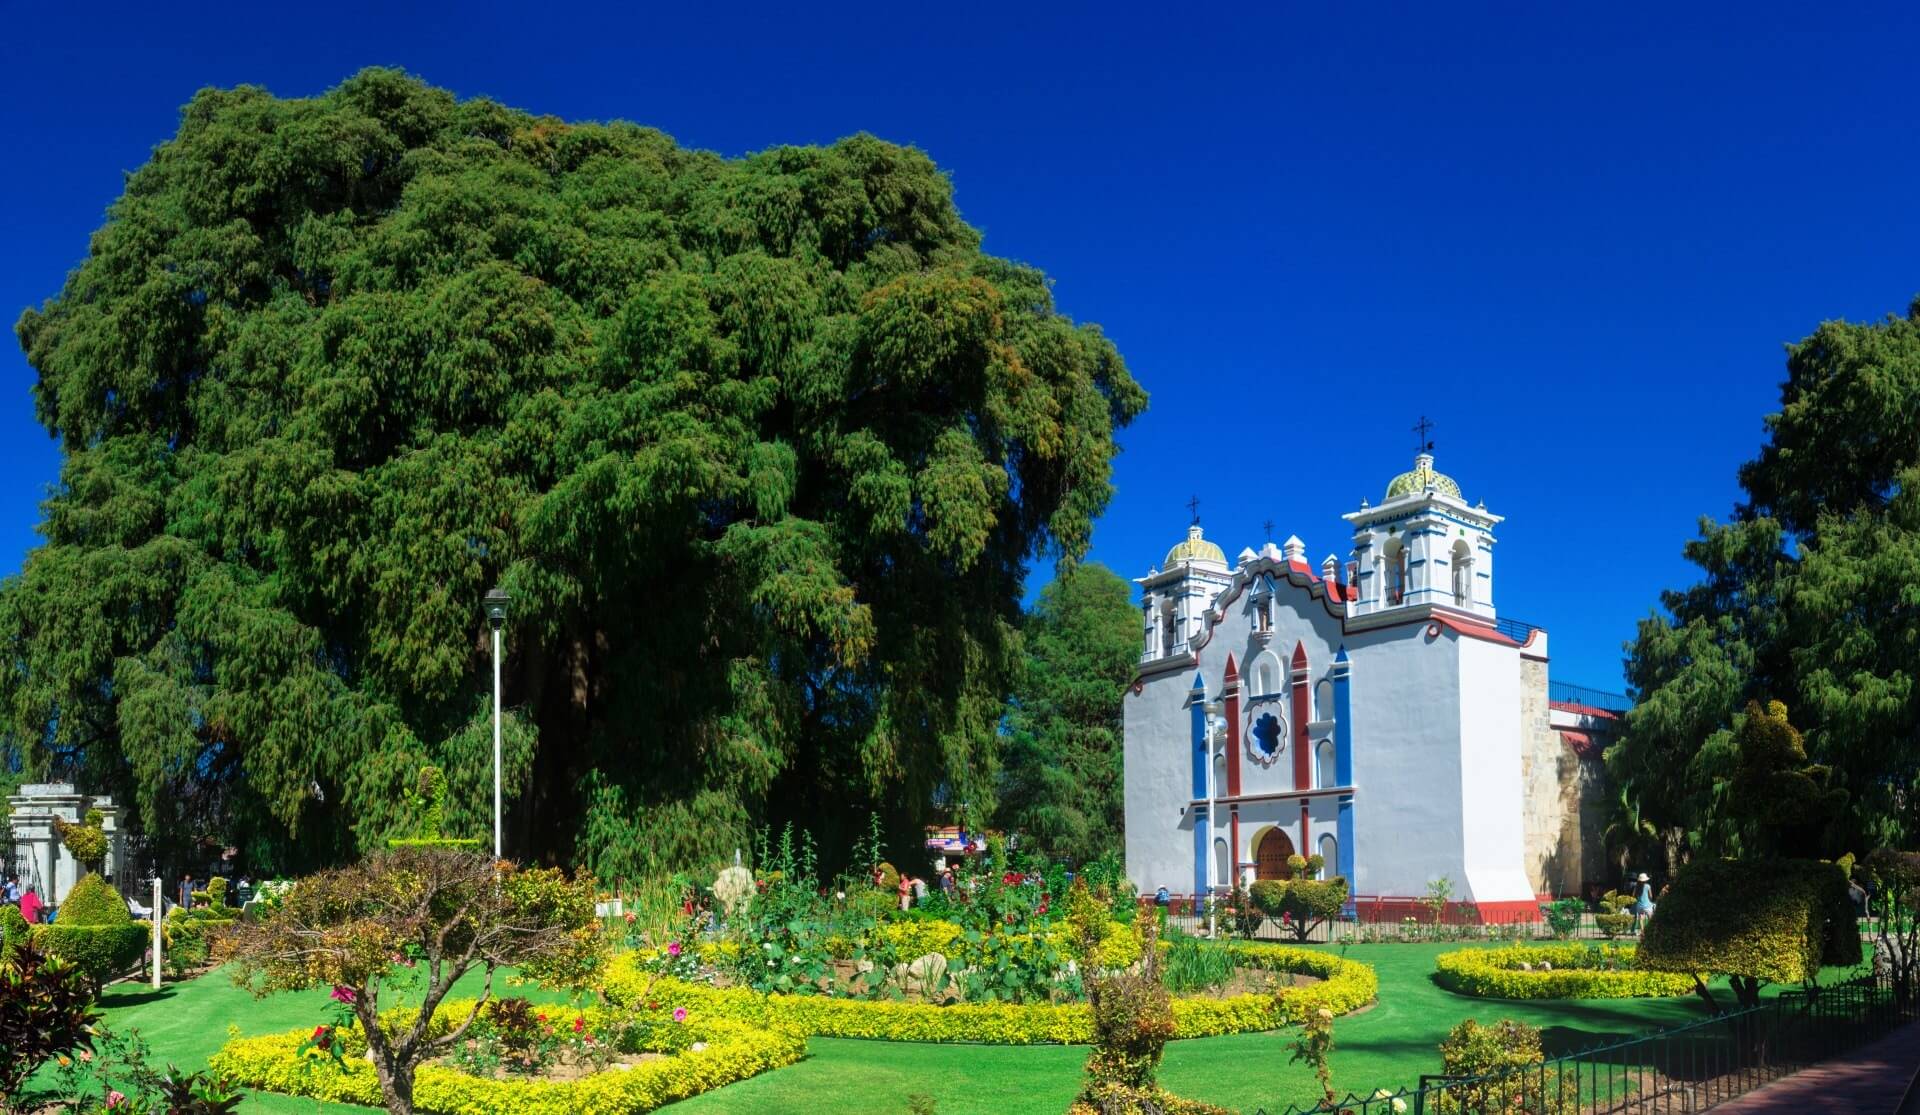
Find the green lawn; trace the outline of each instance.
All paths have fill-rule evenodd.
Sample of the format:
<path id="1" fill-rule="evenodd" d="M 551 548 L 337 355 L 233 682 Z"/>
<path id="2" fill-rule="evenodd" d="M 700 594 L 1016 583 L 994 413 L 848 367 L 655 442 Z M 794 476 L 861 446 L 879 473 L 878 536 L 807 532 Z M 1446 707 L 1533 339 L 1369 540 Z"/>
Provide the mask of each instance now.
<path id="1" fill-rule="evenodd" d="M 1059 1115 L 1078 1088 L 1085 1047 L 1013 1047 L 909 1044 L 814 1038 L 806 1061 L 716 1091 L 671 1107 L 689 1115 L 836 1115 L 905 1113 L 908 1095 L 922 1091 L 937 1099 L 939 1115 Z M 1449 993 L 1430 981 L 1434 954 L 1460 944 L 1395 944 L 1351 947 L 1347 957 L 1375 966 L 1381 980 L 1378 1004 L 1336 1023 L 1333 1063 L 1336 1087 L 1343 1092 L 1413 1084 L 1420 1073 L 1438 1071 L 1437 1043 L 1462 1018 L 1516 1018 L 1541 1028 L 1550 1054 L 1700 1018 L 1705 1007 L 1695 998 L 1524 1003 L 1477 1000 Z M 158 991 L 123 986 L 109 991 L 103 1002 L 112 1027 L 137 1028 L 154 1048 L 156 1061 L 198 1068 L 225 1040 L 229 1023 L 253 1034 L 315 1024 L 327 999 L 321 991 L 254 1000 L 218 974 Z M 1175 1092 L 1246 1111 L 1311 1101 L 1317 1088 L 1305 1067 L 1288 1064 L 1283 1034 L 1254 1034 L 1176 1042 L 1168 1048 L 1162 1081 Z M 314 1112 L 314 1102 L 258 1095 L 242 1110 L 263 1113 Z M 328 1104 L 318 1110 L 344 1112 L 365 1110 Z"/>

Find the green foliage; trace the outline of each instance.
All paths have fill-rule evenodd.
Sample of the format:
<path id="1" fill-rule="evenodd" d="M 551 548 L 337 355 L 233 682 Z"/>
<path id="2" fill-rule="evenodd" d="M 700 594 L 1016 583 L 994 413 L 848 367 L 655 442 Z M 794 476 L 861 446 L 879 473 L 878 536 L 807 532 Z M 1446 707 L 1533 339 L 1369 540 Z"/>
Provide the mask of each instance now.
<path id="1" fill-rule="evenodd" d="M 383 1024 L 378 1011 L 383 994 L 403 990 L 419 996 L 414 1016 L 372 1045 L 389 1111 L 410 1109 L 416 1072 L 422 1062 L 447 1053 L 455 1041 L 446 1034 L 429 1034 L 431 1019 L 456 982 L 471 972 L 486 972 L 487 999 L 500 968 L 559 987 L 583 988 L 595 978 L 604 955 L 592 876 L 497 862 L 490 857 L 441 847 L 379 852 L 352 866 L 320 872 L 302 879 L 264 919 L 235 926 L 224 954 L 233 960 L 233 980 L 258 994 L 331 986 L 349 993 L 345 1001 L 363 1033 Z M 397 956 L 413 962 L 403 969 L 394 964 Z"/>
<path id="2" fill-rule="evenodd" d="M 0 1096 L 10 1107 L 29 1075 L 44 1061 L 91 1046 L 91 1027 L 100 1016 L 92 1009 L 95 993 L 84 973 L 59 958 L 41 954 L 31 943 L 16 948 L 0 966 Z"/>
<path id="3" fill-rule="evenodd" d="M 1866 860 L 1855 867 L 1853 872 L 1868 889 L 1875 945 L 1873 952 L 1876 968 L 1884 967 L 1899 1002 L 1910 1003 L 1920 991 L 1920 853 L 1882 848 L 1870 853 Z"/>
<path id="4" fill-rule="evenodd" d="M 1803 860 L 1704 860 L 1691 863 L 1677 875 L 1643 931 L 1635 962 L 1642 968 L 1694 975 L 1698 993 L 1711 1005 L 1716 1005 L 1701 976 L 1710 973 L 1727 975 L 1742 1006 L 1757 1005 L 1760 983 L 1812 981 L 1823 965 L 1848 966 L 1861 961 L 1860 938 L 1844 872 L 1837 865 Z"/>
<path id="5" fill-rule="evenodd" d="M 1476 1115 L 1537 1115 L 1573 1107 L 1573 1103 L 1560 1099 L 1561 1091 L 1553 1074 L 1520 1071 L 1544 1062 L 1539 1033 L 1534 1027 L 1512 1020 L 1502 1020 L 1490 1026 L 1469 1018 L 1453 1028 L 1440 1046 L 1443 1074 L 1468 1079 L 1463 1083 L 1450 1085 L 1436 1099 L 1440 1112 L 1461 1112 Z"/>
<path id="6" fill-rule="evenodd" d="M 1226 948 L 1181 934 L 1171 935 L 1159 965 L 1163 981 L 1169 991 L 1175 994 L 1188 994 L 1222 988 L 1234 974 L 1235 966 L 1233 954 Z"/>
<path id="7" fill-rule="evenodd" d="M 1595 915 L 1596 926 L 1607 939 L 1611 940 L 1631 931 L 1633 916 L 1628 913 L 1607 912 Z"/>
<path id="8" fill-rule="evenodd" d="M 577 859 L 608 879 L 713 869 L 774 810 L 845 817 L 856 800 L 914 814 L 938 786 L 990 816 L 1003 703 L 1022 659 L 1016 612 L 1033 561 L 1081 558 L 1110 493 L 1114 435 L 1146 402 L 1102 332 L 1061 316 L 1042 272 L 985 255 L 927 156 L 865 136 L 723 160 L 633 124 L 570 123 L 454 96 L 391 70 L 366 70 L 317 98 L 279 99 L 256 87 L 201 91 L 127 187 L 56 298 L 22 315 L 15 332 L 36 373 L 36 413 L 65 453 L 38 547 L 0 593 L 0 632 L 15 665 L 0 680 L 10 739 L 29 740 L 28 767 L 58 751 L 130 802 L 145 830 L 179 848 L 213 826 L 276 871 L 342 860 L 410 830 L 409 788 L 423 763 L 448 772 L 448 831 L 477 830 L 490 813 L 490 656 L 477 603 L 495 582 L 509 590 L 504 786 L 529 856 Z M 537 769 L 553 792 L 526 795 Z"/>
<path id="9" fill-rule="evenodd" d="M 1642 621 L 1628 660 L 1628 682 L 1639 697 L 1606 761 L 1612 783 L 1621 789 L 1608 837 L 1637 863 L 1663 862 L 1665 841 L 1683 841 L 1697 855 L 1830 854 L 1846 847 L 1899 846 L 1920 834 L 1920 771 L 1910 761 L 1907 742 L 1919 735 L 1920 644 L 1909 630 L 1913 585 L 1920 582 L 1920 443 L 1912 435 L 1914 413 L 1920 412 L 1920 301 L 1904 317 L 1866 323 L 1827 322 L 1789 350 L 1779 412 L 1767 416 L 1768 440 L 1738 474 L 1748 498 L 1729 523 L 1705 520 L 1684 553 L 1702 571 L 1699 583 L 1662 594 L 1663 611 Z M 1775 763 L 1753 766 L 1737 733 L 1764 728 L 1784 742 L 1785 732 L 1753 723 L 1749 702 L 1785 699 L 1800 720 L 1805 756 L 1775 750 Z M 1779 785 L 1783 812 L 1769 816 L 1770 799 L 1740 792 L 1741 785 Z"/>
<path id="10" fill-rule="evenodd" d="M 139 963 L 150 941 L 151 928 L 144 924 L 98 925 L 67 924 L 63 918 L 54 923 L 32 927 L 31 939 L 35 947 L 72 965 L 97 987 L 125 973 Z"/>
<path id="11" fill-rule="evenodd" d="M 1253 939 L 1264 924 L 1267 916 L 1261 908 L 1254 903 L 1247 889 L 1236 884 L 1231 892 L 1226 911 L 1232 931 L 1247 939 Z"/>
<path id="12" fill-rule="evenodd" d="M 1348 898 L 1347 881 L 1339 876 L 1324 881 L 1305 877 L 1303 873 L 1290 880 L 1257 880 L 1247 892 L 1255 907 L 1276 920 L 1299 941 L 1305 942 L 1316 926 L 1340 914 Z"/>
<path id="13" fill-rule="evenodd" d="M 100 864 L 108 852 L 108 839 L 103 830 L 103 816 L 98 810 L 90 810 L 82 822 L 78 824 L 70 823 L 61 818 L 54 818 L 53 827 L 56 837 L 81 864 L 91 866 Z"/>
<path id="14" fill-rule="evenodd" d="M 1584 903 L 1576 898 L 1564 898 L 1539 906 L 1540 911 L 1546 921 L 1553 936 L 1560 940 L 1569 940 L 1575 935 L 1585 910 Z"/>
<path id="15" fill-rule="evenodd" d="M 109 926 L 129 924 L 133 919 L 125 901 L 100 875 L 88 873 L 69 890 L 58 909 L 57 918 L 59 924 L 74 926 Z"/>
<path id="16" fill-rule="evenodd" d="M 228 899 L 228 881 L 225 877 L 215 876 L 209 880 L 207 888 L 210 907 L 215 910 L 225 910 L 231 908 Z"/>
<path id="17" fill-rule="evenodd" d="M 1047 857 L 1085 863 L 1123 843 L 1122 702 L 1138 665 L 1140 632 L 1129 583 L 1097 563 L 1065 566 L 1045 588 L 1024 622 L 1025 663 L 1010 703 L 1000 775 L 998 826 L 1021 833 L 1024 845 Z"/>
<path id="18" fill-rule="evenodd" d="M 1279 917 L 1283 911 L 1288 888 L 1285 880 L 1263 879 L 1254 881 L 1248 889 L 1250 901 L 1257 908 L 1271 917 Z"/>
<path id="19" fill-rule="evenodd" d="M 1521 1000 L 1630 998 L 1684 995 L 1695 989 L 1691 977 L 1634 969 L 1632 947 L 1592 945 L 1518 946 L 1495 949 L 1471 948 L 1437 955 L 1435 981 L 1449 990 L 1471 996 Z"/>
<path id="20" fill-rule="evenodd" d="M 1302 1023 L 1297 1037 L 1290 1045 L 1291 1053 L 1289 1063 L 1307 1063 L 1322 1089 L 1324 1106 L 1330 1109 L 1337 1107 L 1338 1101 L 1331 1080 L 1330 1055 L 1334 1044 L 1333 1011 L 1324 1008 L 1314 1012 Z"/>
<path id="21" fill-rule="evenodd" d="M 6 962 L 28 939 L 30 927 L 16 904 L 0 903 L 0 963 Z"/>

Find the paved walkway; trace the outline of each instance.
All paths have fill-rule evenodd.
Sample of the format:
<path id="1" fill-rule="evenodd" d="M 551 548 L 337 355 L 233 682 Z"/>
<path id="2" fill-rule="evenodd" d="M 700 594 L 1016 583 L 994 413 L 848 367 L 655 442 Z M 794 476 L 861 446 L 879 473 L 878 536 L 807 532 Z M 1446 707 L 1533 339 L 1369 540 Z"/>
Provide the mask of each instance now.
<path id="1" fill-rule="evenodd" d="M 1920 1022 L 1914 1022 L 1843 1058 L 1834 1059 L 1780 1080 L 1711 1110 L 1717 1115 L 1783 1115 L 1806 1112 L 1843 1112 L 1861 1115 L 1891 1115 L 1898 1108 L 1909 1083 L 1920 1066 Z"/>

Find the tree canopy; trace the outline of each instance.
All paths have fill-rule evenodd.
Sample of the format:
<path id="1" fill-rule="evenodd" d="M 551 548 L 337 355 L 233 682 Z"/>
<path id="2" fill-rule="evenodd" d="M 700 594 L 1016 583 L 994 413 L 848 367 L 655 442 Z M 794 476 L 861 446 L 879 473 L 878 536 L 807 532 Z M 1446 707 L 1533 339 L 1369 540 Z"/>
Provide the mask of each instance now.
<path id="1" fill-rule="evenodd" d="M 1140 659 L 1141 631 L 1129 584 L 1102 565 L 1082 564 L 1065 569 L 1043 589 L 1024 625 L 1026 663 L 1011 700 L 1002 766 L 999 825 L 1020 833 L 1028 846 L 1044 855 L 1063 857 L 1082 863 L 1123 850 L 1122 702 Z"/>
<path id="2" fill-rule="evenodd" d="M 0 592 L 0 633 L 14 666 L 0 677 L 7 736 L 32 770 L 56 769 L 125 796 L 148 831 L 177 840 L 217 830 L 277 870 L 336 860 L 401 830 L 415 771 L 431 762 L 449 773 L 449 833 L 480 836 L 490 818 L 490 645 L 478 602 L 495 582 L 512 593 L 505 674 L 511 851 L 586 862 L 607 878 L 720 858 L 781 809 L 831 817 L 835 803 L 879 804 L 900 818 L 940 786 L 991 803 L 997 727 L 1019 658 L 1018 599 L 1031 560 L 1081 555 L 1109 493 L 1114 436 L 1146 403 L 1109 340 L 1055 311 L 1044 274 L 985 254 L 927 156 L 868 136 L 726 160 L 631 123 L 573 123 L 452 95 L 391 70 L 367 70 L 318 98 L 281 100 L 256 87 L 202 91 L 125 190 L 57 297 L 20 318 L 16 332 L 37 374 L 36 411 L 65 453 L 38 547 Z"/>
<path id="3" fill-rule="evenodd" d="M 1779 411 L 1766 417 L 1767 442 L 1738 472 L 1747 499 L 1727 522 L 1706 521 L 1684 552 L 1703 571 L 1700 583 L 1663 594 L 1665 612 L 1644 619 L 1629 650 L 1627 676 L 1639 699 L 1606 763 L 1621 792 L 1615 826 L 1645 856 L 1661 844 L 1716 855 L 1766 853 L 1766 832 L 1736 800 L 1753 796 L 1755 774 L 1737 737 L 1750 702 L 1784 701 L 1794 712 L 1802 753 L 1781 753 L 1782 766 L 1804 767 L 1812 779 L 1797 786 L 1818 798 L 1789 854 L 1831 856 L 1883 845 L 1906 846 L 1920 834 L 1920 693 L 1920 411 L 1920 300 L 1904 316 L 1871 323 L 1828 322 L 1789 349 Z"/>

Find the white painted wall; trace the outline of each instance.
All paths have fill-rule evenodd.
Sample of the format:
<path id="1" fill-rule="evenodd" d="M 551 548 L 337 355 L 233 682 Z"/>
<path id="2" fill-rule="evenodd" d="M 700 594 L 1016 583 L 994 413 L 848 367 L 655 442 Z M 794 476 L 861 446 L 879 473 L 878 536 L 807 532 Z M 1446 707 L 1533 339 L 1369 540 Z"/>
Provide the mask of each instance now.
<path id="1" fill-rule="evenodd" d="M 1521 672 L 1518 649 L 1477 639 L 1458 639 L 1461 668 L 1460 748 L 1463 760 L 1461 811 L 1463 817 L 1466 888 L 1459 896 L 1479 903 L 1532 900 L 1536 894 L 1525 872 L 1524 794 L 1521 770 L 1522 732 Z"/>

